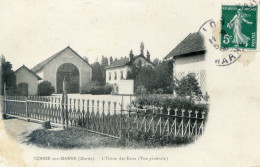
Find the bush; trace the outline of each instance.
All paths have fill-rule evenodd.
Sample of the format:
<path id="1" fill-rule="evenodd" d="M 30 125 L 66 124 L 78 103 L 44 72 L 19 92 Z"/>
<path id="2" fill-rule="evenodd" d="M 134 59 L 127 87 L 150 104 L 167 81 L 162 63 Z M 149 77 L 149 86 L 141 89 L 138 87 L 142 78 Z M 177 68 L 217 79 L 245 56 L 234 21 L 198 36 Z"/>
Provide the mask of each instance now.
<path id="1" fill-rule="evenodd" d="M 197 80 L 195 77 L 189 74 L 188 75 L 182 78 L 179 82 L 176 88 L 175 87 L 176 92 L 179 97 L 184 98 L 189 97 L 190 101 L 192 102 L 196 101 L 200 101 L 203 96 L 202 95 L 201 89 Z"/>
<path id="2" fill-rule="evenodd" d="M 41 82 L 38 86 L 38 95 L 43 96 L 50 96 L 51 94 L 55 92 L 55 90 L 53 86 L 52 86 L 50 82 L 46 81 Z"/>
<path id="3" fill-rule="evenodd" d="M 177 98 L 166 96 L 151 96 L 145 95 L 147 96 L 138 96 L 135 101 L 135 105 L 138 106 L 153 105 L 157 107 L 162 107 L 165 109 L 162 111 L 167 112 L 166 110 L 169 106 L 171 108 L 171 112 L 170 114 L 174 115 L 174 110 L 175 108 L 179 109 L 183 109 L 186 111 L 190 110 L 195 111 L 197 111 L 196 110 L 200 112 L 205 111 L 207 115 L 208 109 L 208 104 L 202 104 L 190 103 L 190 101 L 189 99 L 181 98 Z"/>
<path id="4" fill-rule="evenodd" d="M 104 94 L 111 94 L 111 93 L 113 90 L 113 85 L 109 84 L 106 84 L 104 87 Z"/>
<path id="5" fill-rule="evenodd" d="M 99 82 L 93 81 L 92 81 L 88 83 L 86 87 L 86 89 L 82 89 L 81 92 L 83 94 L 91 94 L 95 95 L 102 94 L 111 94 L 113 86 L 112 88 L 112 85 L 108 84 L 104 85 L 106 86 L 101 86 Z"/>

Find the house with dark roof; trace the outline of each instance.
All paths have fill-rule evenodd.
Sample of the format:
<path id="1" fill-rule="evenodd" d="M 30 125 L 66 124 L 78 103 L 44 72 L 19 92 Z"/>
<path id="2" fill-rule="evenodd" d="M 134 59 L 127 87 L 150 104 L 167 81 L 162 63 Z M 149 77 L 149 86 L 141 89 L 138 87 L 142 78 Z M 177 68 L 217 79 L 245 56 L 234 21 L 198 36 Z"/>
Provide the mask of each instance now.
<path id="1" fill-rule="evenodd" d="M 206 83 L 206 71 L 205 62 L 206 64 L 205 58 L 206 48 L 204 44 L 204 39 L 202 35 L 196 32 L 197 33 L 191 33 L 172 50 L 166 57 L 166 59 L 171 59 L 173 62 L 173 77 L 179 80 L 185 76 L 189 74 L 195 76 L 198 81 L 202 91 L 204 95 L 205 94 L 207 90 Z"/>
<path id="2" fill-rule="evenodd" d="M 106 83 L 113 84 L 117 83 L 122 80 L 125 80 L 127 76 L 128 71 L 130 70 L 132 65 L 136 64 L 140 64 L 142 66 L 154 66 L 150 59 L 150 54 L 148 50 L 147 53 L 146 57 L 144 56 L 143 49 L 144 47 L 142 42 L 141 44 L 141 51 L 140 55 L 136 55 L 136 57 L 133 53 L 131 49 L 129 56 L 130 57 L 125 57 L 110 63 L 111 64 L 106 67 Z"/>
<path id="3" fill-rule="evenodd" d="M 91 81 L 92 75 L 92 67 L 76 52 L 70 47 L 69 46 L 44 60 L 32 68 L 32 71 L 44 80 L 50 82 L 55 89 L 55 93 L 62 93 L 63 85 L 62 87 L 64 78 L 66 78 L 67 86 L 67 92 L 70 93 L 79 93 L 81 89 L 84 89 L 87 85 L 87 83 Z"/>
<path id="4" fill-rule="evenodd" d="M 23 65 L 14 72 L 16 77 L 16 83 L 18 90 L 19 94 L 22 95 L 26 96 L 29 95 L 37 95 L 38 91 L 38 81 L 42 79 L 41 77 L 40 77 L 24 65 Z"/>

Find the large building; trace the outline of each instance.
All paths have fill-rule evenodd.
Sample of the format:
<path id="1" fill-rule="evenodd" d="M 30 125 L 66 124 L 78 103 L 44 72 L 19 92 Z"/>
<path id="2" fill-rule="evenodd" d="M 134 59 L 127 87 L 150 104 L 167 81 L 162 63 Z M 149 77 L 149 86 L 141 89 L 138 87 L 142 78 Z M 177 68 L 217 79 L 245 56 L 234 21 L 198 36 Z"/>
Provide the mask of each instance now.
<path id="1" fill-rule="evenodd" d="M 71 48 L 69 46 L 64 49 L 36 65 L 36 66 L 32 68 L 32 71 L 44 80 L 47 81 L 51 82 L 55 89 L 55 93 L 62 93 L 62 86 L 64 78 L 66 78 L 67 84 L 67 89 L 68 93 L 79 93 L 81 89 L 84 89 L 87 85 L 87 83 L 91 81 L 92 75 L 92 69 L 88 62 L 87 62 Z"/>
<path id="2" fill-rule="evenodd" d="M 168 59 L 172 59 L 173 61 L 173 76 L 177 79 L 179 80 L 185 76 L 189 74 L 195 76 L 198 81 L 201 88 L 203 94 L 207 93 L 206 80 L 206 71 L 205 62 L 206 64 L 205 57 L 206 49 L 204 44 L 204 40 L 202 36 L 198 33 L 197 32 L 195 33 L 191 33 L 172 50 L 166 57 Z"/>
<path id="3" fill-rule="evenodd" d="M 37 95 L 38 91 L 38 83 L 45 81 L 49 81 L 55 89 L 55 93 L 62 93 L 63 87 L 63 80 L 66 79 L 67 85 L 67 93 L 78 93 L 87 86 L 87 83 L 91 81 L 92 75 L 92 69 L 90 65 L 79 55 L 71 48 L 69 46 L 43 61 L 38 64 L 30 70 L 25 66 L 20 67 L 15 73 L 16 77 L 16 83 L 18 86 L 18 90 L 24 95 Z"/>
<path id="4" fill-rule="evenodd" d="M 139 64 L 142 66 L 154 66 L 150 59 L 150 54 L 148 50 L 147 53 L 146 57 L 144 56 L 143 49 L 143 43 L 141 43 L 141 51 L 140 55 L 137 55 L 135 57 L 131 50 L 129 57 L 122 58 L 111 63 L 110 64 L 110 65 L 106 67 L 106 83 L 113 84 L 117 83 L 122 80 L 124 80 L 127 78 L 127 74 L 133 64 Z"/>

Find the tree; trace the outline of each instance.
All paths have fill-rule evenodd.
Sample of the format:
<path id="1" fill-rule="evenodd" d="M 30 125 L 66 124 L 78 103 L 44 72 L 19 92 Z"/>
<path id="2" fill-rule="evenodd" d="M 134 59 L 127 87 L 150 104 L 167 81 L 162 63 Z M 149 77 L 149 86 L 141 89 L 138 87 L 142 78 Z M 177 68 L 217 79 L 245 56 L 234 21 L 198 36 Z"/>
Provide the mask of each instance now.
<path id="1" fill-rule="evenodd" d="M 190 100 L 190 102 L 194 102 L 197 99 L 201 100 L 202 95 L 201 88 L 200 90 L 199 84 L 195 77 L 189 74 L 188 75 L 184 77 L 179 81 L 178 85 L 175 90 L 176 90 L 177 95 L 183 98 L 186 98 L 188 96 Z"/>
<path id="2" fill-rule="evenodd" d="M 155 65 L 156 79 L 155 83 L 156 81 L 155 87 L 156 91 L 160 91 L 160 93 L 162 89 L 163 91 L 163 93 L 170 94 L 172 94 L 173 90 L 173 65 L 171 61 L 167 61 L 163 60 L 165 61 L 160 61 L 156 62 L 159 64 L 156 66 Z"/>
<path id="3" fill-rule="evenodd" d="M 89 59 L 85 56 L 82 58 L 88 63 L 89 63 Z"/>
<path id="4" fill-rule="evenodd" d="M 134 89 L 137 93 L 138 89 L 142 89 L 140 88 L 144 89 L 144 87 L 147 91 L 148 92 L 152 92 L 153 88 L 154 90 L 155 84 L 156 76 L 154 68 L 150 66 L 140 66 L 138 63 L 131 66 L 131 70 L 127 72 L 127 79 L 133 79 L 134 81 Z"/>
<path id="5" fill-rule="evenodd" d="M 157 67 L 160 63 L 160 60 L 157 58 L 156 57 L 153 61 L 153 62 Z"/>
<path id="6" fill-rule="evenodd" d="M 137 63 L 131 66 L 131 70 L 129 71 L 127 75 L 127 79 L 133 79 L 135 83 L 135 89 L 136 91 L 139 86 L 144 86 L 144 88 L 148 91 L 146 92 L 155 93 L 164 93 L 171 94 L 173 90 L 172 67 L 172 62 L 170 61 L 160 61 L 158 58 L 153 61 L 157 63 L 156 64 L 155 66 L 142 66 L 142 62 L 137 62 Z"/>
<path id="7" fill-rule="evenodd" d="M 103 72 L 103 69 L 99 62 L 96 62 L 92 64 L 92 81 L 94 81 L 98 82 L 102 85 L 106 84 L 105 83 L 105 80 Z"/>
<path id="8" fill-rule="evenodd" d="M 1 64 L 2 76 L 1 80 L 2 78 L 1 86 L 2 90 L 1 91 L 3 94 L 4 90 L 4 83 L 6 83 L 6 89 L 8 94 L 15 94 L 16 92 L 16 77 L 12 68 L 12 64 L 8 61 L 7 62 L 4 56 L 2 56 L 1 59 Z"/>
<path id="9" fill-rule="evenodd" d="M 101 65 L 103 67 L 109 66 L 108 65 L 108 58 L 104 56 L 102 56 Z"/>
<path id="10" fill-rule="evenodd" d="M 92 64 L 91 63 L 92 69 L 92 81 L 96 81 L 97 82 L 102 86 L 104 86 L 106 81 L 105 70 L 105 68 L 108 64 L 108 58 L 104 56 L 102 56 L 101 65 L 98 61 Z"/>

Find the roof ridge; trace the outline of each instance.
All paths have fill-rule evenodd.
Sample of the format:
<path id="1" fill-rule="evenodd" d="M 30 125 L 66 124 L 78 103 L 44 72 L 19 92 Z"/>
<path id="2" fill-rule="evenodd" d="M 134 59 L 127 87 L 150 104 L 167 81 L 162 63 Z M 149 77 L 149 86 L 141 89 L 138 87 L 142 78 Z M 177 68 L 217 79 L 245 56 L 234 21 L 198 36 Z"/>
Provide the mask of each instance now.
<path id="1" fill-rule="evenodd" d="M 92 68 L 90 64 L 83 59 L 79 54 L 68 45 L 68 46 L 63 49 L 59 51 L 53 55 L 42 61 L 35 66 L 31 69 L 33 72 L 36 72 L 40 70 L 47 64 L 58 56 L 67 49 L 69 49 L 82 60 Z"/>
<path id="2" fill-rule="evenodd" d="M 16 73 L 18 71 L 22 68 L 23 68 L 23 67 L 34 75 L 35 75 L 35 77 L 39 80 L 43 79 L 40 77 L 26 66 L 23 64 L 22 66 L 17 69 L 14 73 Z"/>
<path id="3" fill-rule="evenodd" d="M 202 35 L 195 32 L 193 33 L 189 33 L 180 43 L 175 46 L 173 50 L 170 51 L 165 58 L 167 59 L 168 58 L 173 56 L 184 55 L 186 54 L 195 52 L 200 51 L 204 51 L 205 49 L 204 39 Z"/>

